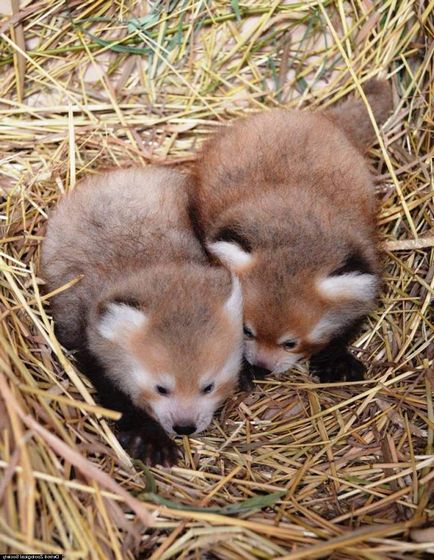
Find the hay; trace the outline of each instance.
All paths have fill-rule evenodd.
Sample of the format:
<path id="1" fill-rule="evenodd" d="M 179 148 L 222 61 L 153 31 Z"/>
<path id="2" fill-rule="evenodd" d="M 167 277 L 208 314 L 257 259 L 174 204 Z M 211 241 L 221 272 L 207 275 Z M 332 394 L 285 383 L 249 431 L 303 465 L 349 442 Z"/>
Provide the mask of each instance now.
<path id="1" fill-rule="evenodd" d="M 421 558 L 434 550 L 434 536 L 430 524 L 434 433 L 431 300 L 433 289 L 432 158 L 433 1 L 412 0 L 311 0 L 304 2 L 209 2 L 189 0 L 167 2 L 14 0 L 2 2 L 0 65 L 0 186 L 2 193 L 0 407 L 0 551 L 64 553 L 66 558 L 237 559 L 285 558 L 382 559 Z M 370 364 L 369 379 L 363 383 L 318 385 L 309 378 L 305 368 L 257 384 L 256 391 L 242 401 L 236 397 L 202 437 L 182 441 L 183 461 L 171 471 L 132 464 L 109 429 L 115 414 L 94 404 L 92 387 L 75 369 L 55 339 L 45 295 L 41 298 L 38 274 L 39 249 L 49 208 L 82 177 L 103 167 L 158 162 L 188 164 L 205 136 L 232 117 L 269 107 L 328 106 L 380 71 L 393 83 L 396 107 L 372 152 L 381 203 L 380 227 L 386 250 L 384 295 L 356 345 L 358 354 Z"/>

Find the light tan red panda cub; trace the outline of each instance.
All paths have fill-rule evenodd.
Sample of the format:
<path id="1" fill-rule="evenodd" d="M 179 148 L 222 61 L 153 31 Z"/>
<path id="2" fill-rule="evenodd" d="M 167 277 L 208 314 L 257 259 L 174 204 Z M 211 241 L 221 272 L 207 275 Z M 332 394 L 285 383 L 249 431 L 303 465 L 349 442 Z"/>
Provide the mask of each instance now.
<path id="1" fill-rule="evenodd" d="M 238 280 L 222 267 L 211 267 L 192 229 L 188 213 L 187 188 L 190 179 L 169 167 L 149 167 L 142 169 L 120 170 L 88 178 L 61 201 L 48 221 L 48 229 L 42 252 L 42 273 L 51 292 L 74 279 L 82 279 L 50 300 L 59 340 L 68 348 L 76 351 L 78 362 L 96 386 L 103 404 L 124 413 L 119 425 L 121 442 L 133 456 L 142 458 L 152 464 L 171 465 L 176 459 L 176 446 L 168 436 L 176 434 L 196 434 L 207 427 L 216 408 L 235 389 L 242 355 L 242 298 Z"/>
<path id="2" fill-rule="evenodd" d="M 285 371 L 302 357 L 310 357 L 310 369 L 324 381 L 361 379 L 365 367 L 346 350 L 362 320 L 373 307 L 380 284 L 376 229 L 376 203 L 373 184 L 363 153 L 375 136 L 365 105 L 354 98 L 328 110 L 314 112 L 277 109 L 241 119 L 214 136 L 206 143 L 197 163 L 195 188 L 192 194 L 192 206 L 207 249 L 240 278 L 244 304 L 245 357 L 262 373 Z M 391 89 L 385 81 L 372 80 L 366 84 L 365 93 L 378 125 L 386 120 L 392 107 Z"/>

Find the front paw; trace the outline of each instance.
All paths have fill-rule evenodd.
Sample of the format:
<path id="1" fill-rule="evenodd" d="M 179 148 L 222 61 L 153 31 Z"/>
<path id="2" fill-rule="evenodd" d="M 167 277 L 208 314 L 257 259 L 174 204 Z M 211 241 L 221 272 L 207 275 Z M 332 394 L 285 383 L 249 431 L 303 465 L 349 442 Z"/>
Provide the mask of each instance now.
<path id="1" fill-rule="evenodd" d="M 239 376 L 238 383 L 238 387 L 241 392 L 249 393 L 253 391 L 255 387 L 254 380 L 261 380 L 265 379 L 267 375 L 271 373 L 270 370 L 250 364 L 244 357 Z"/>
<path id="2" fill-rule="evenodd" d="M 238 388 L 241 392 L 246 393 L 250 393 L 255 389 L 254 380 L 254 376 L 249 363 L 244 359 L 239 373 L 238 384 Z"/>
<path id="3" fill-rule="evenodd" d="M 359 381 L 364 379 L 365 366 L 349 352 L 340 353 L 333 357 L 329 356 L 326 358 L 319 355 L 311 357 L 309 370 L 312 375 L 318 376 L 321 382 L 325 383 L 341 381 Z"/>
<path id="4" fill-rule="evenodd" d="M 179 454 L 178 448 L 174 441 L 169 438 L 165 432 L 158 430 L 157 433 L 144 429 L 140 430 L 136 429 L 126 429 L 118 431 L 118 438 L 120 443 L 132 458 L 139 459 L 149 466 L 160 465 L 166 467 L 170 467 L 176 464 Z"/>

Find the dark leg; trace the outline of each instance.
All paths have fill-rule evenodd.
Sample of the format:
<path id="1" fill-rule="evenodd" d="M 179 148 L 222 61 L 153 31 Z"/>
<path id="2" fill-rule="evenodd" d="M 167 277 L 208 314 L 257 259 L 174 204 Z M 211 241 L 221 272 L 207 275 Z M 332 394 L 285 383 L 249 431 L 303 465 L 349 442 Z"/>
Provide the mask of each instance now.
<path id="1" fill-rule="evenodd" d="M 341 380 L 346 381 L 354 381 L 363 380 L 366 369 L 364 365 L 357 359 L 345 348 L 337 350 L 326 347 L 323 351 L 311 357 L 309 370 L 312 375 L 318 376 L 321 382 L 336 382 Z"/>
<path id="2" fill-rule="evenodd" d="M 239 374 L 238 386 L 240 391 L 248 393 L 252 392 L 254 389 L 254 382 L 253 384 L 254 377 L 249 363 L 243 358 L 243 360 Z"/>
<path id="3" fill-rule="evenodd" d="M 363 380 L 366 369 L 364 365 L 349 352 L 347 347 L 350 342 L 356 335 L 361 325 L 362 319 L 354 323 L 344 332 L 334 339 L 322 350 L 310 358 L 310 364 L 309 369 L 311 374 L 318 376 L 321 382 L 334 382 L 342 380 L 347 381 L 354 381 Z"/>
<path id="4" fill-rule="evenodd" d="M 145 411 L 136 407 L 128 396 L 118 389 L 104 373 L 104 367 L 99 363 L 98 359 L 86 350 L 81 350 L 75 356 L 81 371 L 87 375 L 97 390 L 97 397 L 102 406 L 116 410 L 122 413 L 122 417 L 116 424 L 116 430 L 120 443 L 133 458 L 140 459 L 150 465 L 159 464 L 167 467 L 175 464 L 178 457 L 178 450 L 176 444 L 167 434 L 160 424 Z"/>
<path id="5" fill-rule="evenodd" d="M 159 423 L 145 412 L 131 405 L 129 412 L 124 412 L 122 417 L 117 424 L 117 430 L 118 438 L 121 444 L 133 458 L 140 459 L 150 466 L 158 464 L 167 467 L 169 467 L 175 464 L 179 456 L 178 448 L 174 441 L 170 438 Z"/>
<path id="6" fill-rule="evenodd" d="M 250 392 L 254 389 L 254 385 L 253 381 L 256 379 L 264 379 L 270 372 L 270 370 L 256 366 L 251 365 L 244 357 L 239 375 L 239 389 L 244 392 Z"/>

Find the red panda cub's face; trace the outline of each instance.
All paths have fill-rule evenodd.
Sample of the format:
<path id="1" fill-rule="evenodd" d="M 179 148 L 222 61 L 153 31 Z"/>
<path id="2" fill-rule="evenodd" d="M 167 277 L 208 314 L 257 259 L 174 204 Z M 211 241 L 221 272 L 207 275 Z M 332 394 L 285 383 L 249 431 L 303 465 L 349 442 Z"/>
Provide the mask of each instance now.
<path id="1" fill-rule="evenodd" d="M 209 425 L 215 411 L 236 388 L 243 349 L 241 288 L 238 280 L 234 278 L 229 294 L 222 298 L 218 294 L 206 293 L 206 286 L 190 286 L 188 295 L 182 286 L 174 286 L 161 301 L 148 307 L 121 297 L 105 303 L 96 326 L 97 334 L 101 341 L 99 355 L 104 354 L 108 373 L 116 384 L 129 395 L 136 406 L 144 409 L 160 423 L 169 435 L 188 435 L 200 433 Z"/>
<path id="2" fill-rule="evenodd" d="M 378 287 L 378 278 L 375 274 L 359 269 L 359 258 L 353 255 L 329 256 L 330 262 L 306 258 L 293 257 L 289 249 L 277 250 L 271 255 L 266 252 L 249 253 L 233 243 L 219 241 L 209 245 L 210 250 L 239 275 L 243 291 L 244 355 L 250 364 L 276 373 L 286 371 L 300 359 L 307 358 L 320 351 L 343 330 L 369 311 L 374 303 Z"/>

